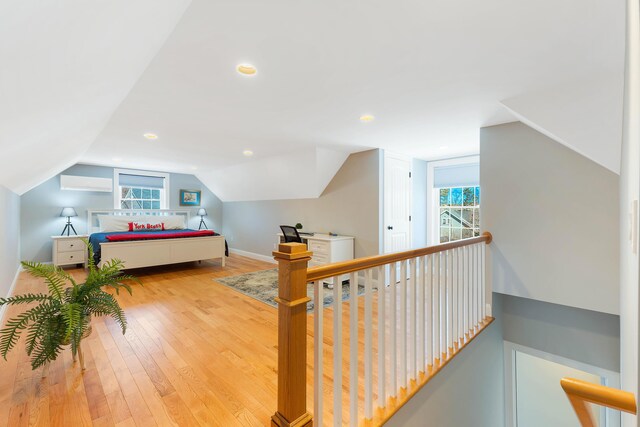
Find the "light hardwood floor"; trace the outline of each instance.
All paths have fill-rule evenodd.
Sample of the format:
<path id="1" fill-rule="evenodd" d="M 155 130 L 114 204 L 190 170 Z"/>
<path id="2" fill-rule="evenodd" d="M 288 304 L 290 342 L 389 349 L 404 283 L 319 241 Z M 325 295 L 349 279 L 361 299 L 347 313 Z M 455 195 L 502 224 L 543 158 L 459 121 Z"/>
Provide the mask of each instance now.
<path id="1" fill-rule="evenodd" d="M 232 255 L 224 268 L 213 262 L 186 264 L 133 271 L 143 281 L 143 286 L 134 285 L 133 296 L 122 295 L 118 298 L 127 314 L 129 326 L 124 337 L 113 320 L 93 319 L 93 333 L 84 343 L 87 370 L 82 374 L 78 365 L 73 364 L 69 350 L 51 366 L 47 378 L 42 378 L 41 370 L 32 371 L 22 342 L 5 361 L 0 359 L 0 426 L 46 425 L 57 426 L 138 426 L 199 425 L 204 426 L 267 425 L 276 407 L 277 318 L 275 309 L 214 282 L 215 278 L 272 268 L 276 265 Z M 43 289 L 43 283 L 22 273 L 16 287 L 16 293 Z M 85 272 L 79 268 L 70 272 L 81 279 Z M 4 316 L 4 320 L 19 311 L 13 306 Z"/>

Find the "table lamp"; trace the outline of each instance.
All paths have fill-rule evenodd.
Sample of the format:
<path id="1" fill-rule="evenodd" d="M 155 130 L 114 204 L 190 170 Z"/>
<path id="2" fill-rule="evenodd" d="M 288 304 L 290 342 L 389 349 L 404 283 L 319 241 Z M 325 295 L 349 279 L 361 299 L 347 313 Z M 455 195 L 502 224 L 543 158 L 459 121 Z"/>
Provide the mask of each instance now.
<path id="1" fill-rule="evenodd" d="M 60 214 L 61 217 L 67 217 L 67 222 L 65 226 L 61 235 L 65 234 L 66 231 L 67 235 L 68 236 L 69 236 L 71 231 L 73 231 L 76 236 L 78 234 L 77 233 L 71 222 L 70 218 L 73 217 L 78 216 L 74 208 L 72 207 L 67 207 L 63 208 Z"/>
<path id="2" fill-rule="evenodd" d="M 208 215 L 207 214 L 206 209 L 202 208 L 200 208 L 197 213 L 201 218 L 199 226 L 199 230 L 201 230 L 204 226 L 204 229 L 208 229 L 204 220 L 204 216 Z"/>

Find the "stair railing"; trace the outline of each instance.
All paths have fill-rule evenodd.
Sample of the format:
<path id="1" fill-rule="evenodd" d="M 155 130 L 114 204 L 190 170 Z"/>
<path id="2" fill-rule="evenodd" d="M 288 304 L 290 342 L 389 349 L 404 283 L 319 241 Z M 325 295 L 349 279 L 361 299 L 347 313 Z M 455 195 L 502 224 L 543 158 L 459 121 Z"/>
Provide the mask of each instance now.
<path id="1" fill-rule="evenodd" d="M 278 318 L 278 388 L 277 410 L 271 421 L 271 426 L 382 425 L 477 335 L 492 322 L 490 300 L 492 292 L 485 279 L 485 248 L 492 238 L 489 232 L 480 236 L 409 251 L 363 258 L 327 265 L 307 268 L 312 255 L 304 244 L 294 243 L 280 244 L 274 255 L 279 265 Z M 308 326 L 307 304 L 313 302 L 313 324 Z M 308 346 L 307 335 L 313 335 L 313 347 Z M 307 349 L 312 355 L 312 364 L 307 363 Z M 307 398 L 308 388 L 313 398 Z"/>
<path id="2" fill-rule="evenodd" d="M 630 413 L 635 415 L 637 410 L 635 397 L 633 393 L 624 391 L 617 389 L 572 378 L 562 378 L 560 383 L 577 415 L 582 427 L 596 427 L 597 425 L 594 415 L 590 407 L 590 403 L 599 405 Z"/>

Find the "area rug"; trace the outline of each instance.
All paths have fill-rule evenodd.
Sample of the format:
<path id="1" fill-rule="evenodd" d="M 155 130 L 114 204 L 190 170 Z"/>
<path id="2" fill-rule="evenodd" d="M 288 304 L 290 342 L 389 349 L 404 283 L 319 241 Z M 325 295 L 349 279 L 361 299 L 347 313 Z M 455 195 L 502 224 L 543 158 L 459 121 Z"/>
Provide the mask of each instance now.
<path id="1" fill-rule="evenodd" d="M 237 276 L 213 279 L 216 282 L 236 290 L 246 295 L 270 305 L 274 307 L 278 307 L 275 301 L 278 291 L 278 269 L 271 269 L 244 274 Z M 333 290 L 326 287 L 323 288 L 323 306 L 326 307 L 333 303 Z M 307 305 L 307 312 L 312 311 L 314 307 L 313 296 L 313 285 L 307 284 L 307 294 L 312 300 Z M 350 293 L 350 287 L 348 282 L 342 284 L 343 301 L 348 300 Z M 358 295 L 364 294 L 364 286 L 358 285 Z"/>

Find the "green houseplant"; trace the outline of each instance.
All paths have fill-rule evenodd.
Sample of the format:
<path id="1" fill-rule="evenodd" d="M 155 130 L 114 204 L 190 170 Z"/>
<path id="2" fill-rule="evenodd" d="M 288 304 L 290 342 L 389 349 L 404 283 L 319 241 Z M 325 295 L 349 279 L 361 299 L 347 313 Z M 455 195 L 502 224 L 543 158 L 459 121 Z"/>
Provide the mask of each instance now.
<path id="1" fill-rule="evenodd" d="M 84 283 L 77 283 L 73 277 L 59 267 L 33 262 L 22 262 L 23 268 L 33 276 L 43 278 L 47 286 L 48 293 L 30 293 L 0 299 L 0 306 L 9 305 L 37 304 L 7 321 L 6 326 L 0 330 L 0 353 L 6 361 L 7 354 L 17 343 L 22 333 L 26 330 L 26 352 L 31 358 L 31 367 L 35 369 L 56 359 L 65 345 L 70 345 L 74 358 L 79 355 L 83 370 L 84 366 L 80 341 L 91 333 L 91 316 L 111 315 L 125 334 L 127 323 L 124 312 L 113 295 L 107 292 L 102 288 L 113 288 L 117 294 L 123 288 L 131 294 L 131 287 L 122 281 L 131 280 L 138 281 L 135 277 L 122 274 L 123 263 L 117 259 L 106 262 L 99 269 L 95 264 L 92 247 L 85 241 L 89 249 L 88 264 L 88 273 Z"/>

